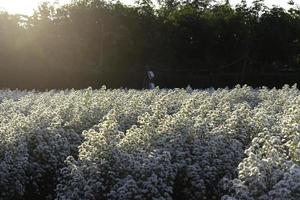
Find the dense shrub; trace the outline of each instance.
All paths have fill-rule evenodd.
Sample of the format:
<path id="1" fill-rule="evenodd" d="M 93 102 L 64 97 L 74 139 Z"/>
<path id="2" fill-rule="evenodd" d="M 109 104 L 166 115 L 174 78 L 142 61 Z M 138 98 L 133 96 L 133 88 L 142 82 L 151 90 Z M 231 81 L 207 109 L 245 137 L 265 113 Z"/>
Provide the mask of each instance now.
<path id="1" fill-rule="evenodd" d="M 299 183 L 300 173 L 300 91 L 295 87 L 285 86 L 281 89 L 253 88 L 246 86 L 237 86 L 232 89 L 186 90 L 182 89 L 126 90 L 108 90 L 104 87 L 98 91 L 90 89 L 40 92 L 34 91 L 0 91 L 1 100 L 0 109 L 0 199 L 116 199 L 232 199 L 241 200 L 290 199 L 295 200 L 300 198 L 300 187 Z"/>

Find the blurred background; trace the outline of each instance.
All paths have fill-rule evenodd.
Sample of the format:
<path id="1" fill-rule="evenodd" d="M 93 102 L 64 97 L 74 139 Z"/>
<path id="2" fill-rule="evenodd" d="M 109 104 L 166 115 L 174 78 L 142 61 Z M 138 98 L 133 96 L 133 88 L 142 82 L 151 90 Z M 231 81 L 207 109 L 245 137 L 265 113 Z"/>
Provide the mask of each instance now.
<path id="1" fill-rule="evenodd" d="M 157 1 L 145 0 L 106 1 L 94 0 L 66 0 L 45 2 L 30 0 L 26 1 L 10 0 L 0 0 L 0 88 L 39 89 L 85 88 L 89 86 L 98 88 L 104 85 L 110 88 L 116 88 L 123 87 L 140 89 L 146 87 L 144 83 L 149 69 L 155 75 L 152 81 L 161 88 L 185 87 L 189 85 L 195 88 L 218 87 L 233 86 L 237 84 L 247 84 L 256 87 L 263 86 L 280 87 L 284 84 L 300 83 L 300 10 L 299 1 L 265 1 L 259 0 L 249 1 L 177 0 L 161 0 Z"/>

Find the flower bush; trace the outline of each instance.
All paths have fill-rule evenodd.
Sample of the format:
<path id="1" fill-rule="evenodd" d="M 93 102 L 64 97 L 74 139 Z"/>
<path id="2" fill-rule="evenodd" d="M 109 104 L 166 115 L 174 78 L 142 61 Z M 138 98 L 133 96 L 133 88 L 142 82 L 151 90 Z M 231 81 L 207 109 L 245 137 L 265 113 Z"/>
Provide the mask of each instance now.
<path id="1" fill-rule="evenodd" d="M 300 93 L 296 86 L 285 86 L 280 89 L 254 88 L 239 85 L 234 88 L 198 90 L 182 89 L 125 90 L 121 89 L 109 90 L 104 87 L 96 91 L 91 88 L 81 90 L 53 90 L 45 92 L 32 91 L 4 90 L 0 91 L 0 199 L 55 199 L 59 200 L 76 199 L 96 200 L 101 199 L 214 199 L 232 200 L 300 199 Z"/>

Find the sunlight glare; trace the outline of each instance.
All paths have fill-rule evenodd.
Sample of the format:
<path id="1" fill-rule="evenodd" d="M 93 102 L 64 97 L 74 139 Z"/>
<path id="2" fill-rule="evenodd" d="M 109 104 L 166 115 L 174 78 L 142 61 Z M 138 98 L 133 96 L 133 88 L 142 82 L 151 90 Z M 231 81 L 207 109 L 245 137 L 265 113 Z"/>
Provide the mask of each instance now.
<path id="1" fill-rule="evenodd" d="M 34 9 L 37 9 L 38 5 L 46 1 L 44 0 L 0 0 L 0 11 L 5 11 L 12 14 L 17 14 L 32 15 L 34 11 Z M 62 5 L 71 2 L 71 0 L 48 0 L 48 2 L 53 3 L 57 3 L 60 5 Z"/>

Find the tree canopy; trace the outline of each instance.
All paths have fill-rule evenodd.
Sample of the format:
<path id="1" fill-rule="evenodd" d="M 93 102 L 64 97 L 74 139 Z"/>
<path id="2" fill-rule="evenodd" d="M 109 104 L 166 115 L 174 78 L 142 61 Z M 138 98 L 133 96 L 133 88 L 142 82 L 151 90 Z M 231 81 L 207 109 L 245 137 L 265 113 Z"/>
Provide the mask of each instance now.
<path id="1" fill-rule="evenodd" d="M 57 88 L 81 88 L 89 86 L 98 87 L 104 84 L 110 87 L 120 87 L 141 88 L 145 74 L 145 68 L 151 68 L 156 74 L 156 82 L 162 87 L 184 87 L 190 84 L 195 87 L 222 86 L 246 83 L 256 86 L 264 85 L 275 86 L 279 84 L 296 82 L 300 76 L 300 9 L 296 6 L 288 10 L 279 7 L 267 8 L 262 0 L 256 0 L 249 7 L 244 0 L 234 8 L 228 2 L 218 3 L 212 0 L 160 0 L 156 3 L 149 0 L 138 0 L 134 6 L 127 6 L 118 1 L 86 0 L 75 0 L 70 4 L 57 8 L 48 3 L 43 3 L 32 16 L 12 15 L 4 12 L 0 12 L 0 87 L 36 89 Z"/>

